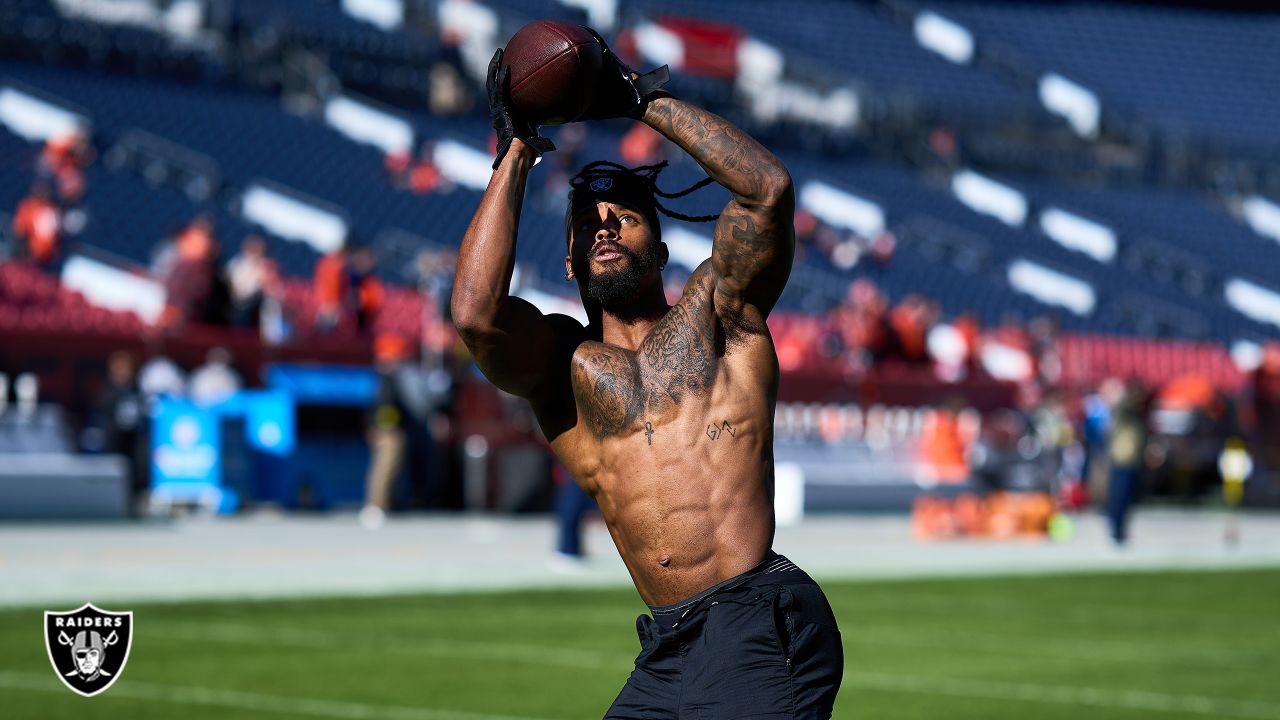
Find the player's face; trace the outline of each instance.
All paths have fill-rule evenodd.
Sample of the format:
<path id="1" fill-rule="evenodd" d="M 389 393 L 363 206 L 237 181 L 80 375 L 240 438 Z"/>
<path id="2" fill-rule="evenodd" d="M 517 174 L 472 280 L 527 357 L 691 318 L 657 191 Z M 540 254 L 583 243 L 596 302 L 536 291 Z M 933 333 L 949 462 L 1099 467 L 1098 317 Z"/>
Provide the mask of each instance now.
<path id="1" fill-rule="evenodd" d="M 647 220 L 643 214 L 627 206 L 603 201 L 576 216 L 571 227 L 570 253 L 567 261 L 573 273 L 584 286 L 588 295 L 607 308 L 632 298 L 647 275 L 657 272 L 658 260 L 657 246 Z"/>
<path id="2" fill-rule="evenodd" d="M 577 215 L 573 220 L 571 254 L 574 264 L 588 263 L 592 269 L 607 273 L 643 252 L 652 244 L 652 235 L 645 215 L 627 206 L 603 201 Z"/>

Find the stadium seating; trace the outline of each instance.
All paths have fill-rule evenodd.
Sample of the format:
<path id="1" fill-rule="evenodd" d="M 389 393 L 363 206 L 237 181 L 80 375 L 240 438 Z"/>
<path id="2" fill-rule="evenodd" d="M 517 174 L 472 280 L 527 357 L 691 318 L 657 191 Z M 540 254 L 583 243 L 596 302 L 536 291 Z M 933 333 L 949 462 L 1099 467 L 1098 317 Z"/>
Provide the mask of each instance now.
<path id="1" fill-rule="evenodd" d="M 90 304 L 83 295 L 62 288 L 57 279 L 19 263 L 0 263 L 0 331 L 6 328 L 14 330 L 68 330 L 76 333 L 118 336 L 136 335 L 144 328 L 143 322 L 134 314 L 114 311 Z"/>
<path id="2" fill-rule="evenodd" d="M 843 271 L 818 252 L 802 252 L 782 305 L 818 313 L 840 298 L 852 277 L 872 276 L 894 302 L 915 291 L 939 299 L 948 317 L 970 309 L 991 325 L 1014 313 L 1027 319 L 1050 308 L 1010 288 L 1005 273 L 1020 258 L 1085 281 L 1097 296 L 1097 308 L 1086 317 L 1058 311 L 1065 329 L 1234 339 L 1266 337 L 1272 330 L 1224 305 L 1221 288 L 1226 277 L 1241 277 L 1265 285 L 1280 251 L 1206 200 L 1189 193 L 1131 189 L 1088 190 L 1040 180 L 1012 180 L 1029 198 L 1032 211 L 1022 227 L 1011 227 L 967 208 L 944 188 L 950 177 L 922 177 L 903 168 L 856 161 L 824 159 L 784 148 L 779 151 L 799 183 L 818 179 L 879 202 L 900 242 L 893 262 L 883 266 L 867 262 Z M 239 238 L 255 229 L 235 213 L 236 198 L 249 186 L 264 181 L 289 189 L 345 217 L 362 243 L 374 241 L 385 230 L 403 230 L 447 246 L 458 242 L 479 193 L 466 187 L 422 197 L 391 187 L 381 151 L 355 143 L 317 119 L 288 114 L 272 95 L 220 85 L 195 85 L 3 61 L 0 76 L 74 103 L 92 116 L 98 147 L 103 151 L 132 129 L 141 129 L 214 159 L 224 186 L 211 201 L 198 202 L 171 188 L 152 186 L 128 172 L 96 166 L 88 169 L 90 222 L 81 239 L 143 264 L 159 239 L 201 211 L 214 213 L 226 256 L 235 251 Z M 731 14 L 746 31 L 798 58 L 866 79 L 883 99 L 899 93 L 960 111 L 1024 112 L 1033 101 L 1025 92 L 976 68 L 954 65 L 917 46 L 908 32 L 871 4 L 804 0 L 801 10 L 763 5 L 733 6 L 714 0 L 697 0 L 679 6 L 680 14 L 722 20 Z M 971 26 L 979 34 L 1018 42 L 1024 24 L 1044 35 L 1072 37 L 1091 23 L 1129 27 L 1149 20 L 1161 40 L 1144 40 L 1148 49 L 1183 37 L 1197 15 L 1178 10 L 1101 10 L 1087 6 L 1042 8 L 944 1 L 931 5 Z M 330 1 L 273 0 L 240 5 L 241 22 L 269 24 L 332 48 L 417 42 L 399 31 L 386 32 L 349 17 Z M 536 172 L 523 219 L 517 260 L 539 284 L 560 289 L 563 249 L 559 189 L 544 190 Z M 1120 253 L 1109 263 L 1066 249 L 1034 228 L 1038 210 L 1058 206 L 1104 222 L 1118 233 Z M 479 149 L 491 133 L 483 117 L 438 118 L 406 110 L 420 140 L 454 140 Z M 269 238 L 272 253 L 290 276 L 308 276 L 318 254 L 305 244 Z M 616 158 L 622 123 L 595 125 L 581 159 Z M 725 201 L 721 190 L 709 190 L 669 204 L 687 213 L 712 213 Z M 663 188 L 679 189 L 703 176 L 694 163 L 677 162 L 662 177 Z M 578 16 L 560 3 L 510 4 L 494 4 L 525 15 Z M 0 175 L 0 201 L 12 207 L 26 190 L 28 178 L 5 172 Z M 627 16 L 659 17 L 670 7 L 643 0 L 622 6 Z M 1236 25 L 1233 17 L 1219 12 L 1200 42 L 1222 44 L 1216 33 Z M 33 158 L 35 149 L 0 131 L 0 149 Z M 1062 28 L 1046 28 L 1043 13 L 1071 16 Z M 1060 46 L 1049 39 L 1033 48 L 1050 59 Z M 833 18 L 827 23 L 795 22 L 800 15 Z M 688 229 L 709 239 L 710 225 Z"/>
<path id="3" fill-rule="evenodd" d="M 1012 46 L 1044 70 L 1058 72 L 1100 94 L 1104 109 L 1160 127 L 1172 137 L 1198 136 L 1244 147 L 1277 148 L 1274 119 L 1280 112 L 1280 42 L 1280 19 L 1273 15 L 1121 3 L 1014 3 L 966 0 L 927 0 L 924 4 L 968 26 L 980 42 Z"/>
<path id="4" fill-rule="evenodd" d="M 1140 338 L 1128 338 L 1088 335 L 1063 337 L 1059 344 L 1062 364 L 1062 382 L 1070 386 L 1094 387 L 1107 378 L 1136 378 L 1151 387 L 1157 387 L 1178 377 L 1194 373 L 1207 379 L 1217 388 L 1232 392 L 1239 391 L 1245 379 L 1222 346 L 1206 343 L 1169 343 Z"/>

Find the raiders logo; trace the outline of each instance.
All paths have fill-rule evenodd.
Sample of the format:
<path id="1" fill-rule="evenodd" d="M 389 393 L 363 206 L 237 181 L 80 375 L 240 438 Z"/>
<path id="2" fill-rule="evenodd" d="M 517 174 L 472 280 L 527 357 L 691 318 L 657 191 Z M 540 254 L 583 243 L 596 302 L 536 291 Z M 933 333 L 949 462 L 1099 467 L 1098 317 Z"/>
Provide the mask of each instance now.
<path id="1" fill-rule="evenodd" d="M 44 611 L 44 628 L 47 652 L 55 672 L 69 689 L 87 698 L 106 691 L 118 679 L 126 664 L 131 646 L 133 611 L 119 612 L 105 611 L 87 603 L 77 610 L 64 612 Z"/>
<path id="2" fill-rule="evenodd" d="M 592 191 L 597 193 L 609 190 L 613 184 L 613 178 L 604 177 L 592 180 L 589 186 Z"/>

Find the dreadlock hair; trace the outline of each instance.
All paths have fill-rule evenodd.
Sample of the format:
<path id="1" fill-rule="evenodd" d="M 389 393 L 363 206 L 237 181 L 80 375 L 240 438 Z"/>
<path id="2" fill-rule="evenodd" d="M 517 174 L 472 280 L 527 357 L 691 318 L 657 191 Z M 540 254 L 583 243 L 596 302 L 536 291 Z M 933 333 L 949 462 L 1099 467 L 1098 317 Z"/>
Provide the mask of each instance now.
<path id="1" fill-rule="evenodd" d="M 686 215 L 663 206 L 657 198 L 675 199 L 685 196 L 715 181 L 709 176 L 679 192 L 666 192 L 657 187 L 656 178 L 668 165 L 667 161 L 631 168 L 609 161 L 596 161 L 586 165 L 570 181 L 569 199 L 565 221 L 566 242 L 572 241 L 572 220 L 588 205 L 600 201 L 616 201 L 634 207 L 646 216 L 656 239 L 660 240 L 661 230 L 656 211 L 669 217 L 690 222 L 709 222 L 717 219 L 720 214 L 704 215 Z"/>

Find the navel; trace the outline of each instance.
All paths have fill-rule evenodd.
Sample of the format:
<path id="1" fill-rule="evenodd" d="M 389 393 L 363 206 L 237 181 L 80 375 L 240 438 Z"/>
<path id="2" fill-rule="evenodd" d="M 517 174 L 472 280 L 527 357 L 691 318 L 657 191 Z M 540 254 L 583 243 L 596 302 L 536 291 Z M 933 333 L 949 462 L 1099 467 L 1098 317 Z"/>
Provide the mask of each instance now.
<path id="1" fill-rule="evenodd" d="M 658 562 L 660 566 L 664 567 L 668 567 L 671 563 L 671 559 L 670 555 L 663 555 Z"/>

